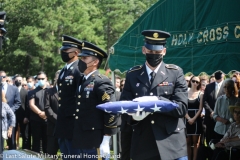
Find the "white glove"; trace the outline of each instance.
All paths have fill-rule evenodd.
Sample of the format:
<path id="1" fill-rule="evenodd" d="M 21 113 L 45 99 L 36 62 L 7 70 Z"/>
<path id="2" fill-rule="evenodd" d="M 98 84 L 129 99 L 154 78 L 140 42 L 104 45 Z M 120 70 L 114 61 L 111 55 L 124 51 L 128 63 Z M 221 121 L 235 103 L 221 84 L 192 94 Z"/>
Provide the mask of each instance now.
<path id="1" fill-rule="evenodd" d="M 100 153 L 101 157 L 106 157 L 110 155 L 110 148 L 109 143 L 111 136 L 104 136 L 103 140 L 100 146 Z"/>
<path id="2" fill-rule="evenodd" d="M 139 121 L 141 121 L 142 120 L 150 114 L 150 112 L 144 112 L 146 111 L 139 112 L 139 111 L 135 113 L 127 113 L 132 116 L 134 120 Z"/>
<path id="3" fill-rule="evenodd" d="M 139 97 L 132 100 L 132 101 L 139 102 L 150 101 L 154 101 L 159 100 L 157 96 L 141 96 L 143 97 Z"/>

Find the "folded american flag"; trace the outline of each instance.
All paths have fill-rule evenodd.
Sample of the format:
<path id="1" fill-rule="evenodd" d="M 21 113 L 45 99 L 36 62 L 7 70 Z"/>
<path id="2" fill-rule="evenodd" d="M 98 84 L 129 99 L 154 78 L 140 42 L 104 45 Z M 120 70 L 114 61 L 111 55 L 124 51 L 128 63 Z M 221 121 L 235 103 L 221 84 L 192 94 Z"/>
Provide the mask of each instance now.
<path id="1" fill-rule="evenodd" d="M 127 113 L 136 113 L 137 111 L 154 112 L 169 112 L 178 107 L 178 104 L 170 102 L 159 100 L 155 100 L 157 101 L 146 101 L 142 102 L 130 101 L 124 101 L 108 102 L 103 104 L 97 105 L 97 108 L 104 111 L 108 113 L 122 114 Z"/>

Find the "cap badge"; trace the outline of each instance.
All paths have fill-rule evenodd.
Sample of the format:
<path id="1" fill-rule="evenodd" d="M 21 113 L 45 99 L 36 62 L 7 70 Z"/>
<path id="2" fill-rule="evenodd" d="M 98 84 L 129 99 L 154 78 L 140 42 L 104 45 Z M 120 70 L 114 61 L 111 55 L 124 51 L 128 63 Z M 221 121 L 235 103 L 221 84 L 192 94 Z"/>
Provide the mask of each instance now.
<path id="1" fill-rule="evenodd" d="M 154 33 L 153 36 L 154 38 L 158 38 L 159 36 L 159 34 L 158 33 Z"/>

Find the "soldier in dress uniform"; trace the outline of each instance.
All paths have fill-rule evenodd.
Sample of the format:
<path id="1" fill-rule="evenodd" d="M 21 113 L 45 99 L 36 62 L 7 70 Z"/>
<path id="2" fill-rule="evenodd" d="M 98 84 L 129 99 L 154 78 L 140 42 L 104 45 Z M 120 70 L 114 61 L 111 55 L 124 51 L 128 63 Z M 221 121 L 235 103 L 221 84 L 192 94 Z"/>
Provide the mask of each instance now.
<path id="1" fill-rule="evenodd" d="M 72 149 L 72 136 L 74 124 L 74 116 L 76 105 L 75 100 L 76 102 L 76 92 L 77 84 L 82 74 L 80 72 L 78 68 L 78 54 L 80 53 L 82 46 L 82 42 L 79 40 L 69 36 L 64 35 L 62 38 L 63 42 L 62 43 L 62 47 L 60 48 L 62 61 L 66 63 L 66 64 L 60 73 L 57 83 L 58 92 L 59 96 L 58 100 L 59 106 L 57 114 L 57 120 L 56 127 L 54 136 L 58 137 L 59 147 L 63 155 L 62 159 L 71 159 L 66 155 L 72 155 L 76 154 L 76 149 Z"/>
<path id="2" fill-rule="evenodd" d="M 110 79 L 103 75 L 99 74 L 99 71 L 97 70 L 100 66 L 103 58 L 107 58 L 107 53 L 93 44 L 88 42 L 82 42 L 82 51 L 79 55 L 81 58 L 78 63 L 79 69 L 84 75 L 83 80 L 78 87 L 77 92 L 77 106 L 75 112 L 75 117 L 73 137 L 73 146 L 79 149 L 79 155 L 81 156 L 76 159 L 84 159 L 93 160 L 98 159 L 100 155 L 109 155 L 110 151 L 109 144 L 110 136 L 117 133 L 117 122 L 118 116 L 113 114 L 107 113 L 96 108 L 97 105 L 111 101 L 115 101 L 115 89 Z"/>
<path id="3" fill-rule="evenodd" d="M 150 113 L 140 112 L 124 117 L 128 124 L 132 125 L 133 129 L 132 135 L 131 152 L 131 158 L 134 160 L 176 160 L 187 160 L 187 153 L 185 129 L 183 118 L 187 112 L 187 104 L 188 100 L 187 87 L 182 69 L 176 65 L 170 64 L 165 64 L 162 60 L 166 53 L 166 47 L 165 49 L 166 39 L 171 36 L 169 33 L 158 30 L 146 30 L 141 33 L 145 36 L 145 44 L 142 48 L 142 51 L 146 58 L 146 62 L 141 66 L 136 66 L 130 69 L 127 74 L 124 88 L 121 96 L 121 100 L 130 100 L 143 101 L 160 100 L 173 102 L 178 104 L 179 107 L 168 113 Z M 156 111 L 160 111 L 160 107 L 155 107 Z"/>

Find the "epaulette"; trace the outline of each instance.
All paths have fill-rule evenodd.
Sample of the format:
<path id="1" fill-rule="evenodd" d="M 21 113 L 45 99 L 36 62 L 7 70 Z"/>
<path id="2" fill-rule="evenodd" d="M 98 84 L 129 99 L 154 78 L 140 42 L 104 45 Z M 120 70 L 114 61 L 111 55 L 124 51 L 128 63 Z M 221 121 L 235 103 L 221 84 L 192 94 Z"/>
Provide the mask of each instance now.
<path id="1" fill-rule="evenodd" d="M 179 70 L 179 67 L 173 64 L 166 64 L 166 68 L 171 69 Z"/>
<path id="2" fill-rule="evenodd" d="M 128 72 L 128 73 L 138 70 L 142 68 L 142 65 L 138 65 L 140 66 L 135 66 L 131 68 L 130 69 Z"/>

